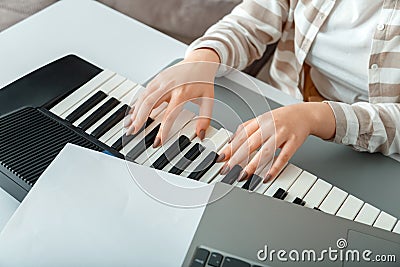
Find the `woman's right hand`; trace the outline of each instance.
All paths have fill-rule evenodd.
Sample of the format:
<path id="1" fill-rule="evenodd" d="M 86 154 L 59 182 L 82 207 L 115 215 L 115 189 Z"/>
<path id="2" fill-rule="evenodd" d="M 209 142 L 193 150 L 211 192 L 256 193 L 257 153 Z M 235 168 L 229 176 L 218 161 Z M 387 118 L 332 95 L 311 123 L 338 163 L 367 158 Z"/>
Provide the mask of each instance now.
<path id="1" fill-rule="evenodd" d="M 161 125 L 160 129 L 154 142 L 153 146 L 156 147 L 165 142 L 171 127 L 185 102 L 192 101 L 199 106 L 199 118 L 196 125 L 196 133 L 199 138 L 203 139 L 205 135 L 205 130 L 209 127 L 213 104 L 214 92 L 214 79 L 219 66 L 220 60 L 218 55 L 213 49 L 203 48 L 192 51 L 184 60 L 173 66 L 161 72 L 147 85 L 146 89 L 138 99 L 134 106 L 133 110 L 125 125 L 127 129 L 127 135 L 134 134 L 144 125 L 152 110 L 156 108 L 164 102 L 168 103 Z"/>

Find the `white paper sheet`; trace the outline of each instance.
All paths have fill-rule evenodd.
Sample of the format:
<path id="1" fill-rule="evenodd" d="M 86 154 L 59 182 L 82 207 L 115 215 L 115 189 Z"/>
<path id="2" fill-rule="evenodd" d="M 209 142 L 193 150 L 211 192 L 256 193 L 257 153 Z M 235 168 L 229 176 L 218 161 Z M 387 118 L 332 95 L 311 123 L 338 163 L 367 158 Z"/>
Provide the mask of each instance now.
<path id="1" fill-rule="evenodd" d="M 18 207 L 20 203 L 5 191 L 0 187 L 0 232 L 4 227 L 15 211 Z"/>
<path id="2" fill-rule="evenodd" d="M 0 266 L 125 266 L 181 266 L 204 210 L 204 206 L 193 208 L 182 208 L 170 206 L 153 199 L 138 186 L 129 173 L 126 162 L 110 156 L 68 144 L 44 173 L 14 214 L 0 235 Z M 158 187 L 160 178 L 151 168 L 130 164 L 130 169 L 138 176 L 147 178 Z M 161 174 L 174 183 L 189 187 L 198 187 L 200 183 L 169 174 Z M 208 201 L 213 186 L 203 187 L 203 195 L 199 201 Z M 186 193 L 173 192 L 177 198 L 186 197 Z"/>

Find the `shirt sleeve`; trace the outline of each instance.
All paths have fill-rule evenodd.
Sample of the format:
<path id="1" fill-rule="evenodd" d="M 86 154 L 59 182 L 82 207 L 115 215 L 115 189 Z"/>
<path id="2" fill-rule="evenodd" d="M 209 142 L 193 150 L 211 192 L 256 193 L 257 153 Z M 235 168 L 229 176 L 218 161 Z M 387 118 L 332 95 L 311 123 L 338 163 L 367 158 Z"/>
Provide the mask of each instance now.
<path id="1" fill-rule="evenodd" d="M 336 133 L 333 141 L 335 142 L 353 146 L 357 151 L 380 152 L 386 155 L 400 153 L 400 104 L 396 103 L 390 103 L 374 104 L 363 102 L 356 103 L 351 105 L 343 103 L 326 101 L 331 107 L 335 115 L 336 123 Z"/>
<path id="2" fill-rule="evenodd" d="M 280 0 L 271 0 L 267 1 L 259 0 L 245 0 L 233 9 L 231 13 L 226 16 L 217 23 L 209 28 L 203 36 L 193 42 L 186 51 L 186 55 L 193 50 L 200 48 L 210 48 L 216 51 L 220 59 L 222 64 L 241 70 L 243 69 L 253 61 L 261 57 L 265 50 L 267 45 L 277 42 L 281 38 L 283 26 L 288 16 L 288 1 Z M 218 75 L 224 75 L 229 71 L 221 66 Z"/>

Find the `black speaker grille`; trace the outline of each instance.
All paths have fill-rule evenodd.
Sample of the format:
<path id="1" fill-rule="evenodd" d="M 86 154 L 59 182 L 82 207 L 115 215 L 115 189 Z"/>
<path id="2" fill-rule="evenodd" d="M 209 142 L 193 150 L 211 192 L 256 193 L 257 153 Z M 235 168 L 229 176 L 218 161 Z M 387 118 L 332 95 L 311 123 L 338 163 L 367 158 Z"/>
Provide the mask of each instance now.
<path id="1" fill-rule="evenodd" d="M 0 164 L 32 187 L 42 173 L 67 143 L 70 143 L 98 151 L 102 151 L 103 149 L 65 125 L 53 119 L 39 110 L 32 108 L 25 108 L 0 118 Z"/>

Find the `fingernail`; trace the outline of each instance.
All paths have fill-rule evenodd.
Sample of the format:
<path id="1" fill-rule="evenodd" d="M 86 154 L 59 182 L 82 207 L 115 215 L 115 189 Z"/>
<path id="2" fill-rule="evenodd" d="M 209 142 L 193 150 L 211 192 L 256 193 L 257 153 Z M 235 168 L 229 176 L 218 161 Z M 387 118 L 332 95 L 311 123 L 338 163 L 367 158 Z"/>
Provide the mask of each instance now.
<path id="1" fill-rule="evenodd" d="M 267 174 L 263 182 L 265 183 L 269 181 L 272 177 L 272 175 L 271 174 Z"/>
<path id="2" fill-rule="evenodd" d="M 158 137 L 157 137 L 154 142 L 153 144 L 153 148 L 155 148 L 159 146 L 161 142 L 161 139 Z"/>
<path id="3" fill-rule="evenodd" d="M 230 169 L 229 165 L 225 164 L 221 170 L 220 173 L 222 175 L 224 175 L 228 173 Z"/>
<path id="4" fill-rule="evenodd" d="M 205 130 L 203 129 L 204 130 L 200 130 L 199 135 L 199 137 L 202 141 L 205 137 Z"/>
<path id="5" fill-rule="evenodd" d="M 246 171 L 242 170 L 239 176 L 238 181 L 240 182 L 246 179 L 248 175 L 248 173 Z"/>
<path id="6" fill-rule="evenodd" d="M 126 135 L 130 135 L 135 132 L 135 128 L 136 127 L 132 126 L 129 128 L 128 129 L 126 133 Z"/>
<path id="7" fill-rule="evenodd" d="M 130 109 L 128 113 L 131 114 L 132 114 L 135 108 L 135 106 L 134 106 L 131 108 Z"/>
<path id="8" fill-rule="evenodd" d="M 124 121 L 124 127 L 127 128 L 132 122 L 130 118 L 126 118 Z"/>
<path id="9" fill-rule="evenodd" d="M 221 154 L 217 157 L 216 162 L 222 162 L 225 158 L 225 154 L 223 153 Z"/>

